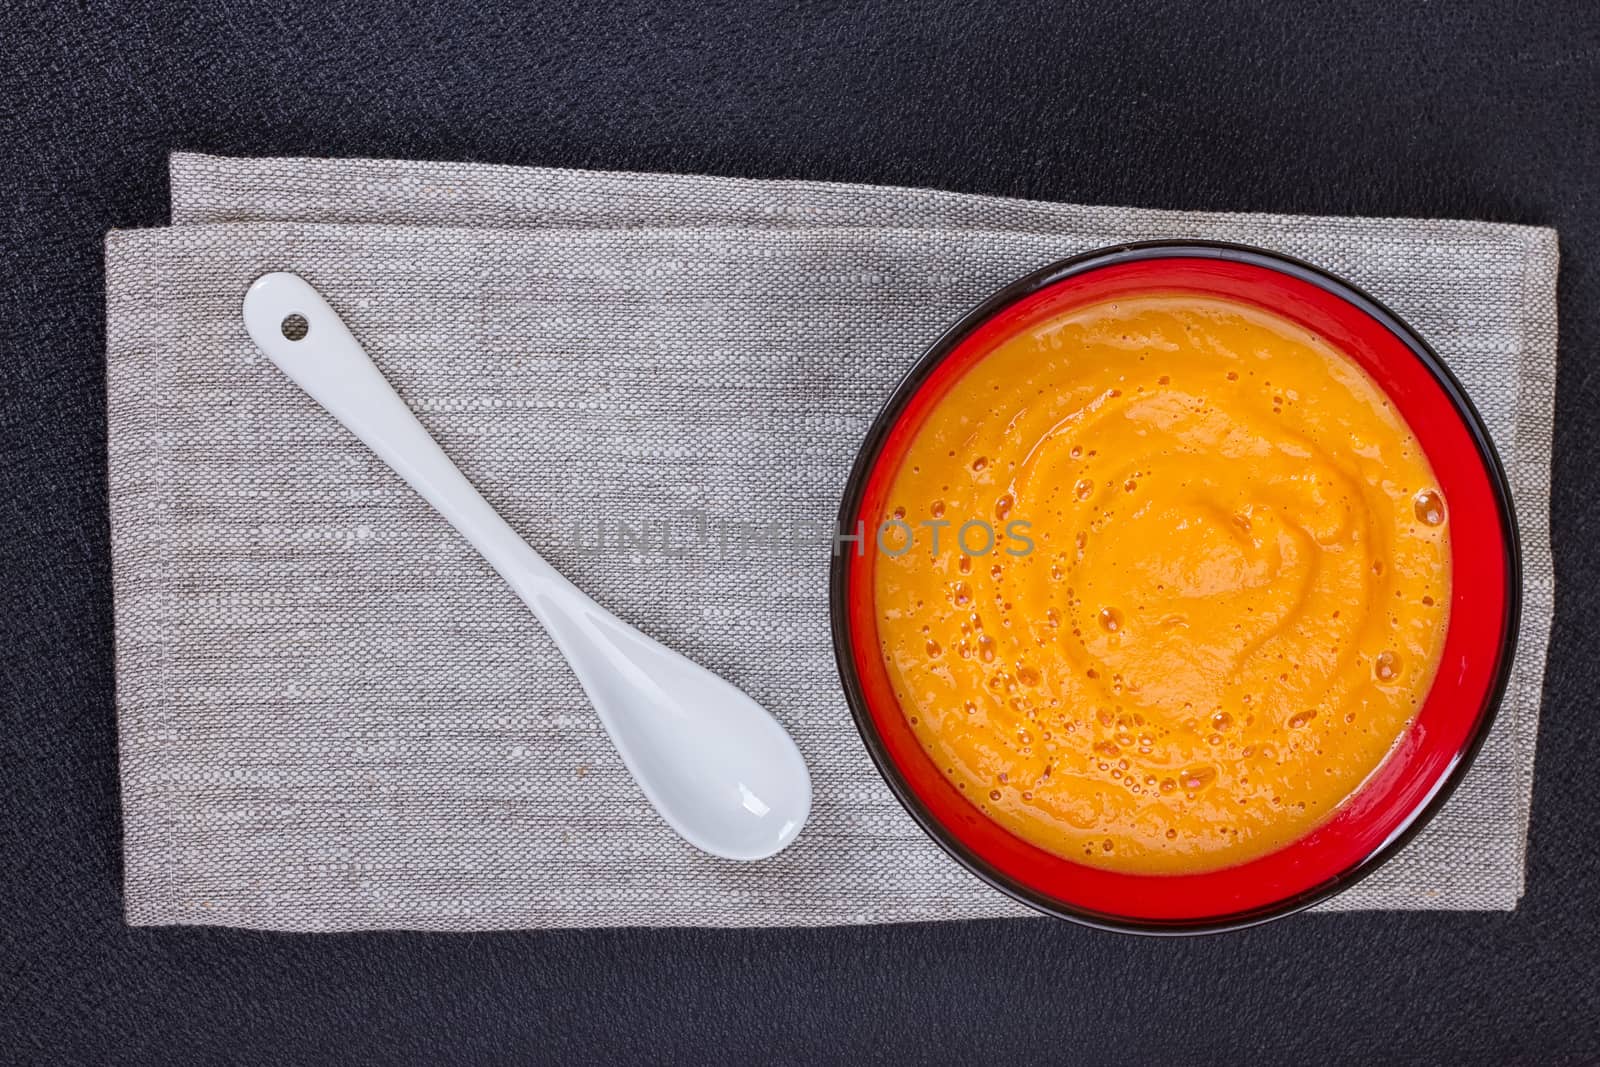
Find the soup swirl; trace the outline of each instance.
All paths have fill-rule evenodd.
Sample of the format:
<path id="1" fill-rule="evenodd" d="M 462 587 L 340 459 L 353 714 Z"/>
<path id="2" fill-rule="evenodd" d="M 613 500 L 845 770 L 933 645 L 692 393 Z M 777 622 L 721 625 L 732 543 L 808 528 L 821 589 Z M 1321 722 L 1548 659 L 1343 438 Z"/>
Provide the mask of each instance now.
<path id="1" fill-rule="evenodd" d="M 1007 340 L 957 381 L 920 426 L 892 482 L 873 584 L 882 654 L 900 706 L 928 754 L 975 806 L 1018 836 L 1066 858 L 1132 873 L 1195 872 L 1232 865 L 1267 853 L 1310 831 L 1356 791 L 1404 735 L 1436 672 L 1451 598 L 1447 508 L 1416 438 L 1379 388 L 1347 356 L 1292 322 L 1252 307 L 1209 297 L 1167 293 L 1079 308 Z"/>

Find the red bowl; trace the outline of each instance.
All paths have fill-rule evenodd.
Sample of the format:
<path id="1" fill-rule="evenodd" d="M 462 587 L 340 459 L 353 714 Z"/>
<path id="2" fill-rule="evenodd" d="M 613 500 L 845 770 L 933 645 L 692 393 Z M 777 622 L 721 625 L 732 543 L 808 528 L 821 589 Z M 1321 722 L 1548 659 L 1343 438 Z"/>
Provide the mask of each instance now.
<path id="1" fill-rule="evenodd" d="M 1384 389 L 1420 440 L 1451 509 L 1452 600 L 1440 669 L 1410 729 L 1375 774 L 1326 821 L 1280 850 L 1232 867 L 1193 874 L 1135 875 L 1090 867 L 1040 849 L 988 820 L 940 771 L 917 741 L 892 692 L 880 651 L 873 599 L 873 553 L 859 548 L 835 553 L 830 577 L 834 648 L 848 701 L 868 751 L 897 797 L 928 834 L 958 861 L 996 888 L 1044 912 L 1099 927 L 1147 933 L 1192 933 L 1244 927 L 1297 911 L 1347 888 L 1391 857 L 1428 821 L 1460 780 L 1488 732 L 1505 688 L 1513 657 L 1520 604 L 1520 559 L 1510 489 L 1486 429 L 1457 380 L 1419 336 L 1371 296 L 1309 264 L 1267 251 L 1217 243 L 1177 242 L 1118 246 L 1056 263 L 1002 289 L 938 339 L 909 371 L 875 420 L 856 459 L 840 508 L 840 530 L 873 529 L 901 459 L 929 411 L 957 379 L 1008 337 L 1082 305 L 1147 292 L 1189 292 L 1252 304 L 1302 324 L 1354 359 Z"/>

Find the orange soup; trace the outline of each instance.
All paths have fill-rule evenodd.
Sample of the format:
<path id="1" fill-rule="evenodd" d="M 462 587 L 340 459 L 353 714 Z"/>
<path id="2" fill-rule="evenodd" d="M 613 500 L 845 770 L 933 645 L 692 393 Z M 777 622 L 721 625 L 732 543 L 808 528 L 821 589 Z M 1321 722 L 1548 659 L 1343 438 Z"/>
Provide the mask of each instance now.
<path id="1" fill-rule="evenodd" d="M 1171 294 L 1118 300 L 1072 311 L 1012 337 L 961 377 L 921 425 L 892 482 L 873 583 L 882 654 L 900 706 L 927 753 L 976 806 L 1019 837 L 1069 859 L 1132 873 L 1195 872 L 1237 864 L 1279 848 L 1323 822 L 1376 769 L 1407 729 L 1436 672 L 1447 619 L 1450 575 L 1446 507 L 1417 439 L 1380 389 L 1348 357 L 1287 319 L 1218 298 Z"/>

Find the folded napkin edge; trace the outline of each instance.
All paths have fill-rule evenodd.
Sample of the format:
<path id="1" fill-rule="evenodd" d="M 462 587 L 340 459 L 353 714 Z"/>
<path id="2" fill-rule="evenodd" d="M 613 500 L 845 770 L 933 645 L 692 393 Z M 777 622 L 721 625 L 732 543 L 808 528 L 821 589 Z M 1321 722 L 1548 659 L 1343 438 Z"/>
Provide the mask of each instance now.
<path id="1" fill-rule="evenodd" d="M 1125 204 L 1096 204 L 1023 198 L 983 192 L 792 177 L 759 177 L 553 167 L 534 164 L 484 163 L 460 160 L 412 160 L 369 157 L 234 156 L 175 149 L 169 152 L 172 225 L 192 225 L 189 216 L 204 206 L 211 183 L 206 180 L 206 168 L 256 169 L 270 167 L 336 171 L 345 176 L 351 168 L 396 176 L 405 171 L 442 171 L 470 168 L 476 182 L 496 175 L 518 180 L 558 177 L 656 185 L 661 183 L 733 190 L 757 186 L 796 192 L 830 190 L 841 193 L 910 194 L 1017 209 L 1117 209 L 1149 214 L 1152 219 L 1183 217 L 1245 221 L 1257 223 L 1345 221 L 1447 227 L 1478 234 L 1501 230 L 1555 245 L 1559 239 L 1558 229 L 1548 225 L 1450 217 L 1375 215 L 1331 215 L 1314 213 L 1156 207 Z"/>

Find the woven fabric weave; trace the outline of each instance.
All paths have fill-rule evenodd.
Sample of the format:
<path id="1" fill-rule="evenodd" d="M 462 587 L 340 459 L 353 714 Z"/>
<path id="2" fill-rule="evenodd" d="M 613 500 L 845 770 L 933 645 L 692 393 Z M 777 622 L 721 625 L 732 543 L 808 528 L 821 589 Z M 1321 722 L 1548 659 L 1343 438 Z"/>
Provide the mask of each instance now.
<path id="1" fill-rule="evenodd" d="M 1462 380 L 1488 425 L 1512 480 L 1523 542 L 1526 598 L 1513 682 L 1492 735 L 1464 783 L 1428 828 L 1387 866 L 1324 908 L 1512 909 L 1521 894 L 1538 713 L 1554 591 L 1548 526 L 1557 257 L 1553 231 L 1474 222 L 1207 214 L 1033 203 L 910 189 L 389 161 L 219 158 L 180 154 L 173 157 L 173 227 L 107 236 L 109 438 L 127 919 L 132 924 L 202 923 L 289 930 L 488 929 L 623 925 L 779 925 L 953 919 L 1031 914 L 963 871 L 917 830 L 870 765 L 849 718 L 832 660 L 826 600 L 827 545 L 814 539 L 726 537 L 742 523 L 825 528 L 864 430 L 898 377 L 945 326 L 1002 284 L 1058 258 L 1123 241 L 1189 237 L 1252 243 L 1310 260 L 1370 290 L 1425 335 Z M 789 727 L 814 772 L 813 819 L 794 847 L 757 865 L 722 862 L 684 845 L 647 807 L 548 638 L 489 568 L 399 480 L 257 352 L 239 322 L 240 298 L 253 277 L 286 268 L 319 287 L 446 451 L 517 530 L 600 603 L 744 688 Z"/>

